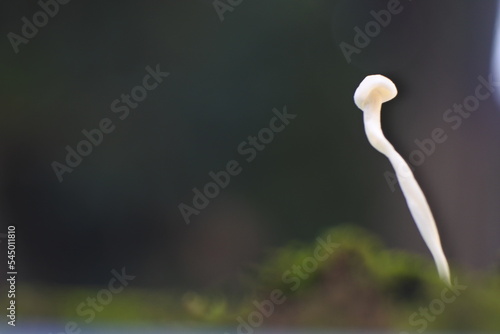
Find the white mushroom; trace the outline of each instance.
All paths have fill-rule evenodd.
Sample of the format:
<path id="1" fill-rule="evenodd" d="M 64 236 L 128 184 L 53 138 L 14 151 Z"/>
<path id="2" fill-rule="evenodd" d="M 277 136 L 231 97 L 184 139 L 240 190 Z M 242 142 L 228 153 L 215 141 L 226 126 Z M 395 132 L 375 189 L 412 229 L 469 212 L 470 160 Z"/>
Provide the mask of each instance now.
<path id="1" fill-rule="evenodd" d="M 414 177 L 410 168 L 403 158 L 399 155 L 391 144 L 385 137 L 381 128 L 380 118 L 381 104 L 394 98 L 397 94 L 397 88 L 391 80 L 381 75 L 370 75 L 365 78 L 356 90 L 354 96 L 354 100 L 356 104 L 363 112 L 365 129 L 367 137 L 371 145 L 389 159 L 396 172 L 399 183 L 410 211 L 421 234 L 435 261 L 441 279 L 450 286 L 450 276 L 448 262 L 443 252 L 436 224 L 426 199 L 422 191 Z"/>

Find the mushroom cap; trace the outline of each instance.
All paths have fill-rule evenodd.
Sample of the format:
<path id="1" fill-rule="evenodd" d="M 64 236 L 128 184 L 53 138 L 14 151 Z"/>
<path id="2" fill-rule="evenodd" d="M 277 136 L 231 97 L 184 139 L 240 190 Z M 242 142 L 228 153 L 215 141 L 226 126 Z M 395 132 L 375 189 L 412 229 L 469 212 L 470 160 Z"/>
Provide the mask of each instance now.
<path id="1" fill-rule="evenodd" d="M 378 75 L 370 75 L 366 77 L 360 84 L 356 90 L 354 96 L 354 101 L 357 106 L 363 111 L 364 106 L 369 103 L 378 98 L 379 103 L 383 103 L 388 101 L 394 98 L 397 94 L 397 89 L 393 82 L 385 76 L 377 74 Z"/>

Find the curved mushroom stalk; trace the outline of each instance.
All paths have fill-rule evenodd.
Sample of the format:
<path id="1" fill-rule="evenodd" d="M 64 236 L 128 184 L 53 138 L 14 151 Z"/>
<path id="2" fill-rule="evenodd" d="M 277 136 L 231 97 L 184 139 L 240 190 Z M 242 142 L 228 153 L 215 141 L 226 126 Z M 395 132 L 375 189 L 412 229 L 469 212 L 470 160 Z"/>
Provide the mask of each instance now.
<path id="1" fill-rule="evenodd" d="M 381 104 L 394 98 L 397 94 L 397 89 L 391 80 L 381 75 L 370 75 L 365 78 L 356 90 L 354 97 L 355 104 L 364 112 L 364 121 L 366 134 L 369 141 L 372 146 L 387 157 L 395 170 L 401 188 L 412 216 L 422 236 L 434 259 L 440 276 L 443 281 L 449 285 L 451 285 L 448 262 L 443 252 L 439 235 L 435 221 L 423 192 L 415 179 L 409 166 L 385 137 L 381 128 L 380 118 Z"/>

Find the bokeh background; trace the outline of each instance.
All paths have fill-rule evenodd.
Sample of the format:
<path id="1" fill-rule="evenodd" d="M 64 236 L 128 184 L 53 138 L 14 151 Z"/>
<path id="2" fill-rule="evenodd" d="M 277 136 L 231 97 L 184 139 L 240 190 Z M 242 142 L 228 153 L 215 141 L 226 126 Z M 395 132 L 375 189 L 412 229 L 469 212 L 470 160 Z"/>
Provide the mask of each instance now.
<path id="1" fill-rule="evenodd" d="M 382 124 L 388 138 L 406 159 L 417 147 L 414 140 L 428 138 L 434 128 L 443 128 L 449 138 L 414 171 L 435 215 L 445 251 L 454 265 L 474 271 L 488 270 L 499 265 L 500 231 L 500 155 L 500 115 L 494 97 L 488 99 L 455 131 L 443 119 L 443 112 L 474 92 L 479 74 L 486 78 L 491 72 L 497 1 L 400 1 L 403 10 L 348 63 L 339 46 L 342 41 L 353 45 L 354 29 L 374 20 L 369 11 L 387 9 L 388 1 L 356 1 L 244 0 L 220 19 L 211 0 L 171 1 L 74 1 L 61 5 L 56 16 L 15 53 L 6 36 L 10 31 L 20 35 L 23 15 L 29 18 L 41 8 L 34 0 L 1 2 L 2 20 L 0 114 L 0 233 L 6 233 L 8 224 L 17 227 L 18 288 L 27 290 L 99 288 L 109 283 L 110 270 L 124 267 L 136 277 L 132 288 L 150 291 L 216 292 L 237 298 L 247 293 L 241 278 L 276 248 L 294 241 L 311 242 L 325 229 L 347 223 L 366 228 L 392 248 L 430 256 L 410 216 L 400 189 L 391 190 L 383 173 L 392 170 L 388 160 L 367 144 L 360 112 L 352 102 L 353 91 L 366 75 L 378 73 L 391 77 L 399 89 L 398 97 L 383 107 Z M 177 207 L 181 203 L 191 204 L 194 187 L 200 189 L 210 180 L 209 171 L 220 171 L 233 159 L 241 162 L 242 172 L 187 225 Z M 74 148 L 84 137 L 80 131 L 95 129 L 102 118 L 110 118 L 117 127 L 60 183 L 51 166 L 54 161 L 64 162 L 67 144 Z M 141 83 L 147 67 L 157 65 L 170 75 L 122 121 L 110 109 L 111 102 Z M 273 108 L 284 109 L 297 117 L 248 164 L 237 150 L 239 144 L 269 125 Z M 49 299 L 42 307 L 45 311 L 61 307 Z M 34 312 L 23 319 L 52 320 Z M 5 288 L 2 283 L 0 300 L 5 301 Z M 18 303 L 30 304 L 29 294 Z"/>

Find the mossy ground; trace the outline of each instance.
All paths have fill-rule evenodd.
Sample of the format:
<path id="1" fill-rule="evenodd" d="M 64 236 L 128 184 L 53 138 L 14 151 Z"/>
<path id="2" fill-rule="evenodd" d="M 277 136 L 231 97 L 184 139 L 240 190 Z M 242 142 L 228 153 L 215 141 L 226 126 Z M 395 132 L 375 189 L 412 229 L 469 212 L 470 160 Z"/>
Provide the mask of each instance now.
<path id="1" fill-rule="evenodd" d="M 281 291 L 282 303 L 274 304 L 272 314 L 264 319 L 263 326 L 298 327 L 320 327 L 382 329 L 413 331 L 423 328 L 425 316 L 419 315 L 422 309 L 429 309 L 430 314 L 425 323 L 426 330 L 467 330 L 500 331 L 500 276 L 498 272 L 472 273 L 457 269 L 452 263 L 452 280 L 462 286 L 458 296 L 451 291 L 443 292 L 447 287 L 438 277 L 434 264 L 430 258 L 385 248 L 378 239 L 361 229 L 350 226 L 342 226 L 326 231 L 320 238 L 324 240 L 331 239 L 337 246 L 331 254 L 321 251 L 321 260 L 316 257 L 318 240 L 307 243 L 293 243 L 269 253 L 266 261 L 253 269 L 242 281 L 247 288 L 246 296 L 237 300 L 222 293 L 210 294 L 143 290 L 131 287 L 114 299 L 98 316 L 98 321 L 145 323 L 193 326 L 234 327 L 238 325 L 237 318 L 247 319 L 250 314 L 256 310 L 255 302 L 260 303 L 269 299 L 272 291 Z M 76 305 L 95 294 L 95 289 L 42 289 L 25 286 L 20 292 L 19 300 L 31 301 L 19 305 L 19 313 L 26 317 L 74 319 Z M 294 274 L 294 268 L 304 268 L 307 262 L 309 270 L 300 275 Z"/>

